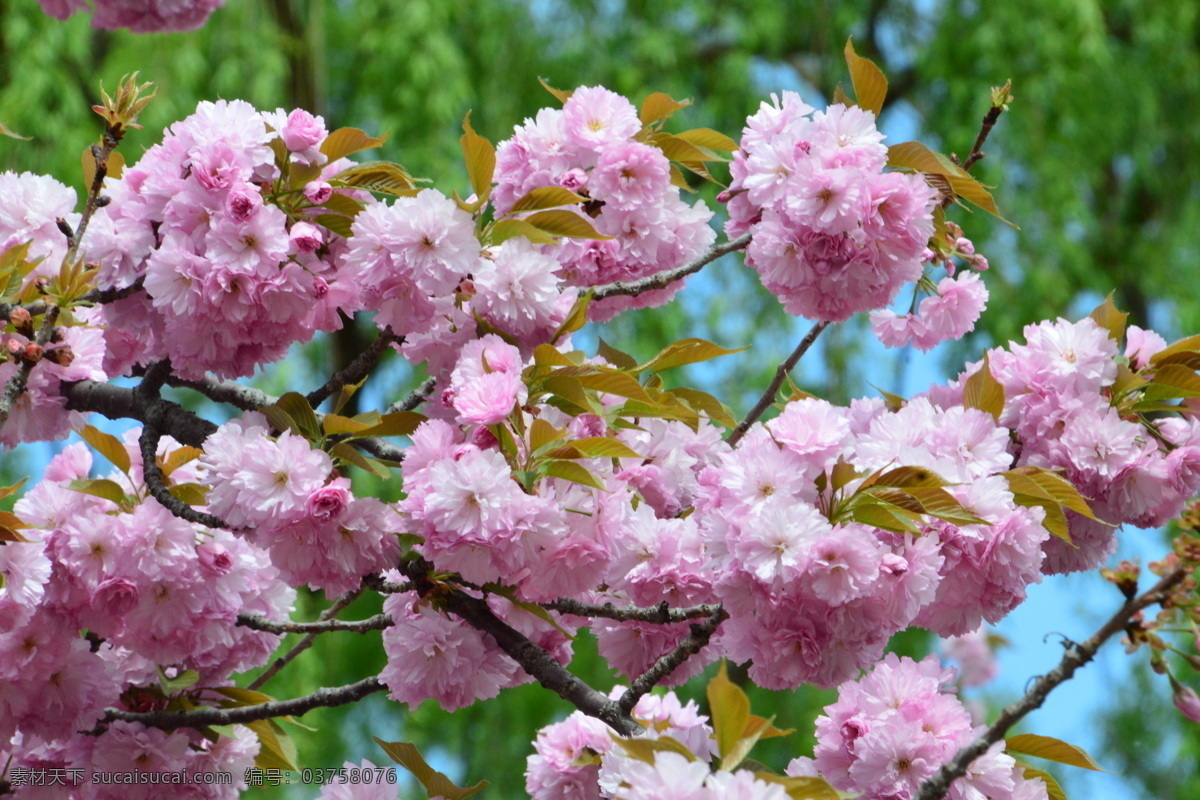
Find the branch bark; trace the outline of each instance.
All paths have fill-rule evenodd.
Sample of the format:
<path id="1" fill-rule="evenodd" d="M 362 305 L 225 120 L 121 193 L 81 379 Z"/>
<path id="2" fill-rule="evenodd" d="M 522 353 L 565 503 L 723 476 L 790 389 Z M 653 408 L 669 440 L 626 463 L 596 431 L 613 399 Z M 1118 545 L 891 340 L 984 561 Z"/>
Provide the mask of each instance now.
<path id="1" fill-rule="evenodd" d="M 1052 690 L 1071 678 L 1077 670 L 1092 660 L 1101 646 L 1110 638 L 1124 629 L 1131 618 L 1142 609 L 1162 601 L 1183 580 L 1194 567 L 1181 563 L 1167 574 L 1146 593 L 1128 600 L 1094 635 L 1084 642 L 1069 647 L 1058 665 L 1049 672 L 1039 677 L 1023 698 L 1003 709 L 997 719 L 977 741 L 964 748 L 935 775 L 921 786 L 916 800 L 939 800 L 945 795 L 953 781 L 964 775 L 972 762 L 987 751 L 990 746 L 1003 738 L 1008 730 L 1027 714 L 1040 707 Z"/>
<path id="2" fill-rule="evenodd" d="M 595 287 L 592 291 L 592 300 L 597 301 L 615 296 L 636 295 L 647 291 L 664 288 L 682 278 L 700 271 L 703 267 L 726 254 L 747 248 L 752 236 L 747 233 L 739 237 L 721 244 L 712 246 L 708 251 L 690 263 L 674 269 L 664 271 L 630 282 L 616 282 Z"/>
<path id="3" fill-rule="evenodd" d="M 801 341 L 791 355 L 777 368 L 775 376 L 757 403 L 726 440 L 729 445 L 736 445 L 749 429 L 775 401 L 783 382 L 823 331 L 831 323 L 823 321 L 815 324 Z"/>
<path id="4" fill-rule="evenodd" d="M 305 396 L 309 403 L 315 409 L 326 399 L 348 384 L 353 384 L 366 377 L 376 365 L 391 343 L 403 340 L 403 337 L 397 337 L 388 326 L 380 334 L 367 349 L 345 368 L 337 372 L 323 385 Z"/>
<path id="5" fill-rule="evenodd" d="M 638 700 L 692 656 L 705 647 L 721 622 L 729 617 L 723 606 L 717 606 L 716 610 L 703 623 L 693 623 L 688 634 L 672 652 L 663 656 L 645 672 L 633 681 L 617 702 L 618 708 L 626 714 L 631 713 Z"/>
<path id="6" fill-rule="evenodd" d="M 657 624 L 669 624 L 704 617 L 710 617 L 723 608 L 719 605 L 707 604 L 684 608 L 671 608 L 666 601 L 652 607 L 624 606 L 617 606 L 612 603 L 596 604 L 585 603 L 569 598 L 560 598 L 549 602 L 538 603 L 541 607 L 559 613 L 585 617 L 605 618 L 620 621 L 639 621 Z"/>

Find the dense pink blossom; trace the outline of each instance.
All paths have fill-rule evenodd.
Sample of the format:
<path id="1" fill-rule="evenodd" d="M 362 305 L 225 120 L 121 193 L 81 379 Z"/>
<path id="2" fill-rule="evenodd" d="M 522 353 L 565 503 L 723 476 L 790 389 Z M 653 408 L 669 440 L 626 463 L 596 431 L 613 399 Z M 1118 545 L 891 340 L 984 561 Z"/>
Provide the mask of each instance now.
<path id="1" fill-rule="evenodd" d="M 103 29 L 127 28 L 137 33 L 193 30 L 202 26 L 213 12 L 224 5 L 225 0 L 93 0 L 94 9 L 91 23 L 93 27 Z M 45 12 L 59 19 L 66 19 L 75 12 L 88 10 L 89 4 L 81 0 L 38 0 Z"/>

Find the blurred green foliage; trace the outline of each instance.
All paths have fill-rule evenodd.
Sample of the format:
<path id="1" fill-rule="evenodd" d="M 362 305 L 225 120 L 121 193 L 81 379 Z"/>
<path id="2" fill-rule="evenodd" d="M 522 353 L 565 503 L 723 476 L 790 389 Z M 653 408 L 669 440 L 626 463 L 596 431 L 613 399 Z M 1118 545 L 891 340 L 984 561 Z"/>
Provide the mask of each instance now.
<path id="1" fill-rule="evenodd" d="M 948 360 L 977 357 L 981 346 L 1018 336 L 1023 322 L 1063 314 L 1079 317 L 1112 288 L 1133 322 L 1172 334 L 1200 329 L 1200 272 L 1195 231 L 1200 228 L 1200 128 L 1192 119 L 1200 103 L 1200 5 L 1194 0 L 1148 3 L 1137 0 L 725 0 L 513 0 L 478 4 L 461 0 L 233 0 L 197 33 L 141 36 L 90 30 L 83 15 L 61 24 L 39 12 L 35 0 L 8 0 L 0 5 L 0 121 L 33 141 L 0 140 L 0 168 L 49 173 L 80 189 L 80 153 L 100 132 L 90 106 L 102 81 L 108 88 L 134 69 L 159 85 L 159 95 L 124 148 L 130 161 L 201 99 L 243 98 L 262 108 L 303 106 L 324 115 L 330 124 L 392 134 L 380 152 L 446 190 L 467 188 L 456 136 L 468 108 L 476 129 L 495 141 L 552 99 L 536 82 L 540 75 L 559 88 L 601 83 L 638 100 L 652 89 L 698 100 L 680 115 L 680 127 L 707 126 L 733 134 L 768 92 L 795 88 L 816 105 L 846 79 L 841 50 L 848 35 L 892 80 L 881 124 L 894 138 L 917 138 L 946 152 L 968 152 L 988 103 L 988 88 L 1012 78 L 1016 101 L 992 134 L 975 174 L 990 186 L 1017 232 L 981 214 L 952 213 L 991 261 L 991 306 L 974 338 L 947 349 Z M 293 729 L 309 766 L 331 766 L 372 752 L 368 733 L 452 752 L 454 777 L 493 780 L 490 797 L 519 797 L 523 760 L 535 729 L 568 709 L 537 687 L 525 687 L 460 714 L 447 715 L 427 704 L 407 715 L 378 696 L 361 708 L 317 711 L 304 719 L 320 731 Z M 668 309 L 619 319 L 600 332 L 612 344 L 644 358 L 672 339 L 702 334 L 728 347 L 753 343 L 752 351 L 685 378 L 745 409 L 804 332 L 734 259 L 725 259 Z M 1123 758 L 1126 774 L 1153 798 L 1197 797 L 1196 736 L 1139 702 L 1149 691 L 1111 720 L 1114 753 L 1187 751 L 1187 759 Z M 265 688 L 280 697 L 357 679 L 381 666 L 377 636 L 327 635 Z M 845 400 L 904 372 L 906 362 L 873 361 L 871 376 L 854 366 L 862 344 L 853 324 L 828 331 L 819 349 L 822 364 L 802 364 L 796 382 L 835 400 Z M 801 732 L 757 755 L 767 761 L 796 751 L 824 694 L 752 692 L 756 709 Z M 321 349 L 308 348 L 301 366 L 272 382 L 274 391 L 327 370 Z M 586 638 L 579 642 L 581 673 L 610 685 Z M 301 614 L 313 618 L 323 602 L 305 597 Z M 7 456 L 0 468 L 11 483 L 18 464 Z M 378 605 L 363 599 L 350 613 L 373 614 Z M 411 375 L 401 369 L 396 392 L 412 385 Z M 713 190 L 700 193 L 713 206 Z"/>

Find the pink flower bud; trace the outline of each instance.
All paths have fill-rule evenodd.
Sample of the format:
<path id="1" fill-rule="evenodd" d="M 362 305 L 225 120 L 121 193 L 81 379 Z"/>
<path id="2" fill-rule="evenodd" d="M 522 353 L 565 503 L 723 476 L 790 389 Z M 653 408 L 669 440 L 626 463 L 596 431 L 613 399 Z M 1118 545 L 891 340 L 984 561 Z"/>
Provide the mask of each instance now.
<path id="1" fill-rule="evenodd" d="M 304 196 L 313 204 L 319 205 L 328 201 L 332 195 L 332 186 L 327 182 L 319 180 L 308 182 L 303 190 Z"/>
<path id="2" fill-rule="evenodd" d="M 290 151 L 301 152 L 317 146 L 326 137 L 327 133 L 323 120 L 302 109 L 295 109 L 289 115 L 280 136 L 284 144 Z"/>
<path id="3" fill-rule="evenodd" d="M 45 352 L 45 357 L 49 360 L 58 365 L 64 367 L 70 366 L 73 363 L 75 356 L 72 349 L 69 345 L 62 345 Z"/>
<path id="4" fill-rule="evenodd" d="M 322 277 L 313 277 L 313 292 L 316 298 L 320 299 L 326 296 L 329 291 L 329 285 Z"/>
<path id="5" fill-rule="evenodd" d="M 137 606 L 139 599 L 139 590 L 137 585 L 124 578 L 112 578 L 103 582 L 97 587 L 92 603 L 111 616 L 120 617 L 128 613 Z"/>
<path id="6" fill-rule="evenodd" d="M 21 354 L 22 361 L 31 364 L 35 364 L 42 360 L 44 352 L 42 346 L 35 343 L 28 343 L 24 348 Z"/>
<path id="7" fill-rule="evenodd" d="M 15 339 L 9 339 L 6 344 L 6 346 L 9 356 L 16 359 L 22 351 L 24 346 L 22 343 Z"/>
<path id="8" fill-rule="evenodd" d="M 234 221 L 243 222 L 252 217 L 263 205 L 262 196 L 256 188 L 247 184 L 240 184 L 231 188 L 226 197 L 225 207 L 227 212 Z"/>
<path id="9" fill-rule="evenodd" d="M 1176 706 L 1181 713 L 1188 719 L 1194 722 L 1200 723 L 1200 696 L 1191 688 L 1177 684 L 1173 699 Z"/>
<path id="10" fill-rule="evenodd" d="M 560 186 L 574 192 L 579 192 L 586 188 L 588 180 L 588 176 L 586 172 L 578 168 L 573 168 L 564 173 L 559 179 Z"/>
<path id="11" fill-rule="evenodd" d="M 341 515 L 348 506 L 351 498 L 350 494 L 346 487 L 338 482 L 334 482 L 311 493 L 307 499 L 306 510 L 310 517 L 322 521 L 332 521 Z"/>
<path id="12" fill-rule="evenodd" d="M 297 251 L 303 253 L 309 253 L 314 252 L 321 247 L 323 240 L 322 232 L 317 226 L 304 222 L 295 222 L 289 233 L 292 244 Z"/>
<path id="13" fill-rule="evenodd" d="M 233 564 L 232 557 L 223 545 L 213 542 L 207 542 L 198 546 L 196 550 L 198 559 L 203 570 L 214 575 L 226 575 L 232 570 Z"/>
<path id="14" fill-rule="evenodd" d="M 9 320 L 19 332 L 27 336 L 32 332 L 32 317 L 29 311 L 22 307 L 18 307 L 11 310 L 9 314 Z M 27 334 L 26 330 L 30 331 Z"/>

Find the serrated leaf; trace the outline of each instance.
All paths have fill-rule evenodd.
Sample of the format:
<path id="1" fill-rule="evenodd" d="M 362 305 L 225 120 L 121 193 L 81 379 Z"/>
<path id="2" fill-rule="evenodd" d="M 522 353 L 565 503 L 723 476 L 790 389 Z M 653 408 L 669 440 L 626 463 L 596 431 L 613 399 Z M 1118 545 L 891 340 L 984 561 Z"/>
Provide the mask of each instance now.
<path id="1" fill-rule="evenodd" d="M 658 753 L 671 752 L 684 756 L 689 762 L 695 762 L 698 758 L 687 747 L 673 737 L 665 736 L 655 739 L 631 739 L 618 736 L 615 733 L 611 735 L 614 741 L 628 756 L 649 764 L 654 764 Z"/>
<path id="2" fill-rule="evenodd" d="M 712 421 L 731 428 L 736 427 L 737 422 L 728 406 L 720 402 L 716 397 L 698 390 L 684 387 L 670 390 L 668 394 L 679 399 L 696 412 L 705 414 Z"/>
<path id="3" fill-rule="evenodd" d="M 314 412 L 307 399 L 302 395 L 296 392 L 287 392 L 279 398 L 275 405 L 285 411 L 294 422 L 301 433 L 310 440 L 316 439 L 321 436 L 321 429 Z"/>
<path id="4" fill-rule="evenodd" d="M 709 704 L 711 721 L 718 747 L 718 754 L 723 759 L 735 749 L 745 730 L 750 719 L 750 701 L 745 692 L 728 678 L 726 663 L 722 660 L 719 671 L 706 688 L 706 694 Z"/>
<path id="5" fill-rule="evenodd" d="M 67 486 L 71 490 L 109 500 L 122 508 L 126 507 L 130 499 L 123 488 L 114 481 L 106 479 L 77 479 L 71 481 Z"/>
<path id="6" fill-rule="evenodd" d="M 698 128 L 675 134 L 675 137 L 694 145 L 712 150 L 726 152 L 733 152 L 740 148 L 737 142 L 726 135 L 708 128 Z"/>
<path id="7" fill-rule="evenodd" d="M 387 132 L 381 137 L 373 137 L 356 128 L 344 127 L 329 133 L 320 148 L 320 152 L 326 156 L 329 162 L 333 162 L 339 159 L 364 150 L 380 147 L 388 138 Z"/>
<path id="8" fill-rule="evenodd" d="M 255 733 L 262 745 L 254 764 L 261 769 L 278 769 L 298 771 L 296 763 L 297 753 L 295 742 L 277 723 L 269 719 L 265 719 L 243 723 Z"/>
<path id="9" fill-rule="evenodd" d="M 490 191 L 496 163 L 495 149 L 490 141 L 475 132 L 470 123 L 471 112 L 467 112 L 463 122 L 464 133 L 460 140 L 469 179 L 477 199 L 487 198 Z"/>
<path id="10" fill-rule="evenodd" d="M 1200 335 L 1193 335 L 1171 344 L 1150 358 L 1148 363 L 1153 366 L 1171 362 L 1176 355 L 1200 352 Z"/>
<path id="11" fill-rule="evenodd" d="M 878 118 L 887 93 L 888 82 L 883 73 L 872 60 L 856 55 L 852 40 L 848 38 L 844 51 L 858 106 L 872 112 Z"/>
<path id="12" fill-rule="evenodd" d="M 1088 316 L 1109 333 L 1109 338 L 1120 344 L 1123 339 L 1129 314 L 1118 310 L 1113 302 L 1115 291 L 1111 291 L 1101 305 L 1092 311 Z"/>
<path id="13" fill-rule="evenodd" d="M 537 228 L 525 220 L 519 219 L 503 219 L 489 224 L 485 230 L 483 243 L 489 245 L 498 245 L 516 236 L 522 236 L 536 244 L 552 244 L 558 241 L 556 237 Z"/>
<path id="14" fill-rule="evenodd" d="M 607 240 L 613 237 L 601 235 L 586 217 L 576 212 L 563 209 L 556 209 L 537 212 L 525 218 L 525 222 L 546 233 L 569 238 L 600 240 Z"/>
<path id="15" fill-rule="evenodd" d="M 944 155 L 935 152 L 919 142 L 906 142 L 888 147 L 889 166 L 907 168 L 944 177 L 955 195 L 971 202 L 1010 225 L 1017 227 L 1001 216 L 991 195 L 982 185 Z"/>
<path id="16" fill-rule="evenodd" d="M 1053 472 L 1037 467 L 1019 467 L 1000 474 L 1008 481 L 1010 489 L 1014 494 L 1020 494 L 1055 503 L 1093 520 L 1097 521 L 1090 507 L 1082 496 L 1071 483 Z"/>
<path id="17" fill-rule="evenodd" d="M 1061 786 L 1053 776 L 1047 772 L 1033 768 L 1028 765 L 1018 761 L 1017 765 L 1023 769 L 1025 779 L 1035 779 L 1040 780 L 1046 785 L 1048 800 L 1067 800 L 1067 796 Z"/>
<path id="18" fill-rule="evenodd" d="M 686 167 L 690 163 L 698 163 L 724 160 L 718 154 L 674 135 L 666 133 L 657 133 L 649 138 L 649 143 L 662 151 L 665 157 L 672 161 L 678 162 Z"/>
<path id="19" fill-rule="evenodd" d="M 207 501 L 207 495 L 209 487 L 193 482 L 189 482 L 169 486 L 168 490 L 170 494 L 185 503 L 192 506 L 204 505 Z"/>
<path id="20" fill-rule="evenodd" d="M 557 449 L 546 454 L 547 458 L 574 458 L 587 457 L 610 458 L 642 458 L 642 456 L 620 441 L 609 437 L 588 437 L 564 443 L 561 455 Z M 568 453 L 574 451 L 574 456 Z"/>
<path id="21" fill-rule="evenodd" d="M 23 478 L 16 483 L 6 487 L 0 487 L 0 501 L 12 495 L 18 491 L 29 478 Z"/>
<path id="22" fill-rule="evenodd" d="M 375 741 L 393 761 L 408 770 L 426 790 L 431 798 L 440 796 L 446 800 L 461 800 L 478 792 L 490 784 L 486 780 L 469 787 L 459 787 L 445 775 L 429 766 L 414 744 L 402 742 L 386 742 L 374 736 Z"/>
<path id="23" fill-rule="evenodd" d="M 1005 401 L 1005 396 L 1003 387 L 990 371 L 989 356 L 985 353 L 981 368 L 968 378 L 964 384 L 964 394 L 963 405 L 968 408 L 973 408 L 989 414 L 998 422 L 1004 409 Z"/>
<path id="24" fill-rule="evenodd" d="M 756 777 L 764 782 L 781 785 L 791 800 L 839 800 L 841 796 L 825 779 L 818 777 L 794 776 L 783 776 L 768 772 L 755 772 Z"/>
<path id="25" fill-rule="evenodd" d="M 394 436 L 407 436 L 415 432 L 418 427 L 429 418 L 417 412 L 405 411 L 384 414 L 379 422 L 363 430 L 359 431 L 358 435 L 365 437 Z"/>
<path id="26" fill-rule="evenodd" d="M 553 343 L 566 334 L 580 330 L 587 323 L 587 314 L 593 294 L 593 290 L 589 289 L 577 298 L 563 321 L 556 330 L 551 339 Z"/>
<path id="27" fill-rule="evenodd" d="M 538 79 L 540 84 L 559 101 L 565 104 L 569 100 L 573 93 L 573 91 L 566 91 L 557 89 L 553 87 L 544 79 L 540 77 Z"/>
<path id="28" fill-rule="evenodd" d="M 631 399 L 639 400 L 652 406 L 660 406 L 646 392 L 644 388 L 630 374 L 615 371 L 593 374 L 578 375 L 579 382 L 583 387 Z"/>
<path id="29" fill-rule="evenodd" d="M 868 486 L 881 486 L 903 488 L 944 487 L 951 483 L 932 470 L 922 467 L 903 466 L 878 473 L 868 483 L 864 483 L 864 488 Z"/>
<path id="30" fill-rule="evenodd" d="M 534 419 L 530 427 L 530 442 L 531 448 L 536 455 L 546 446 L 562 440 L 566 437 L 566 431 L 557 428 L 545 420 L 539 417 Z"/>
<path id="31" fill-rule="evenodd" d="M 631 370 L 636 369 L 637 363 L 635 359 L 630 355 L 611 346 L 601 336 L 598 341 L 598 354 L 612 365 L 621 369 Z"/>
<path id="32" fill-rule="evenodd" d="M 183 446 L 171 452 L 163 459 L 159 459 L 159 466 L 165 477 L 169 477 L 174 472 L 181 467 L 203 455 L 203 451 L 198 448 L 187 446 Z"/>
<path id="33" fill-rule="evenodd" d="M 689 338 L 672 343 L 642 365 L 638 366 L 635 372 L 639 373 L 647 371 L 660 372 L 691 363 L 697 363 L 744 351 L 749 348 L 727 349 L 706 340 L 698 338 Z"/>
<path id="34" fill-rule="evenodd" d="M 343 238 L 350 238 L 353 233 L 352 228 L 353 220 L 339 214 L 319 214 L 313 220 L 313 222 Z"/>
<path id="35" fill-rule="evenodd" d="M 515 201 L 508 213 L 517 213 L 555 208 L 582 203 L 586 198 L 561 186 L 547 186 L 533 189 Z"/>
<path id="36" fill-rule="evenodd" d="M 1176 363 L 1157 366 L 1153 376 L 1143 389 L 1143 400 L 1156 401 L 1168 399 L 1200 397 L 1200 377 L 1194 370 Z"/>
<path id="37" fill-rule="evenodd" d="M 198 681 L 200 676 L 196 670 L 190 669 L 182 671 L 175 678 L 168 678 L 162 668 L 159 666 L 159 685 L 165 695 L 172 695 L 184 691 L 195 685 Z"/>
<path id="38" fill-rule="evenodd" d="M 639 112 L 639 119 L 644 126 L 667 119 L 677 111 L 691 105 L 692 101 L 688 99 L 681 101 L 676 101 L 667 94 L 660 92 L 654 92 L 645 98 Z"/>
<path id="39" fill-rule="evenodd" d="M 124 444 L 116 437 L 98 430 L 92 426 L 88 425 L 79 431 L 81 438 L 122 472 L 128 474 L 131 466 L 130 456 Z"/>
<path id="40" fill-rule="evenodd" d="M 604 486 L 592 473 L 574 461 L 568 460 L 554 460 L 545 462 L 539 469 L 544 475 L 576 483 L 604 491 Z"/>
<path id="41" fill-rule="evenodd" d="M 1105 772 L 1086 751 L 1079 747 L 1055 738 L 1033 734 L 1022 734 L 1006 738 L 1005 743 L 1006 751 L 1010 753 L 1021 753 L 1084 769 Z"/>
<path id="42" fill-rule="evenodd" d="M 392 162 L 380 161 L 371 161 L 350 167 L 340 173 L 334 178 L 339 184 L 395 196 L 414 196 L 419 193 L 412 177 L 401 165 Z"/>
<path id="43" fill-rule="evenodd" d="M 383 479 L 390 479 L 392 475 L 388 467 L 378 460 L 364 455 L 343 441 L 330 448 L 330 453 L 340 458 L 347 463 L 358 467 Z"/>

